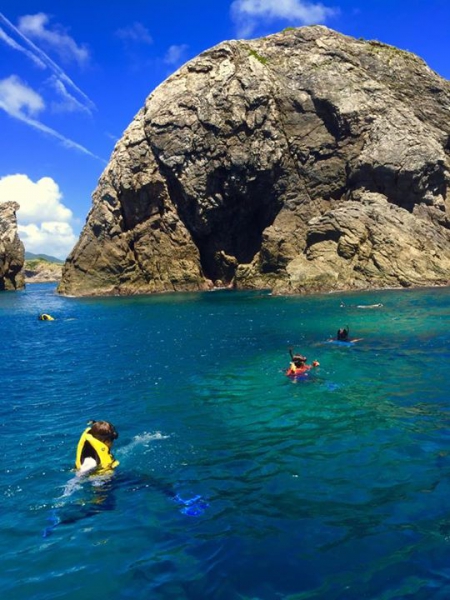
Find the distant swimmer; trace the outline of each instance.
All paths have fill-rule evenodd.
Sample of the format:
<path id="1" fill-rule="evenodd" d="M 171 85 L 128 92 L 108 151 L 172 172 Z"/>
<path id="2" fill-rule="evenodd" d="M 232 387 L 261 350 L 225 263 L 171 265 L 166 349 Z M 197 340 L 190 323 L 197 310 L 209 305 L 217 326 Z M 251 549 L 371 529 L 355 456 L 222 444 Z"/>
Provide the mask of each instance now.
<path id="1" fill-rule="evenodd" d="M 376 303 L 378 304 L 364 305 L 357 305 L 357 308 L 360 309 L 371 309 L 383 307 L 383 304 L 381 303 Z"/>
<path id="2" fill-rule="evenodd" d="M 286 371 L 286 375 L 290 377 L 296 377 L 301 376 L 307 373 L 311 368 L 320 366 L 320 363 L 316 360 L 313 361 L 311 365 L 306 364 L 307 359 L 308 358 L 300 354 L 293 354 L 292 350 L 293 349 L 289 348 L 290 357 L 292 362 L 291 362 L 289 367 Z"/>
<path id="3" fill-rule="evenodd" d="M 38 318 L 39 320 L 44 321 L 51 321 L 56 320 L 51 315 L 44 313 L 43 313 L 38 316 Z"/>
<path id="4" fill-rule="evenodd" d="M 348 325 L 344 328 L 339 328 L 337 332 L 336 339 L 339 341 L 348 341 L 349 331 L 349 327 Z"/>
<path id="5" fill-rule="evenodd" d="M 349 339 L 349 327 L 348 325 L 344 328 L 339 328 L 335 338 L 331 338 L 327 340 L 327 344 L 328 343 L 334 344 L 342 346 L 348 346 L 362 340 L 364 338 L 355 338 Z"/>

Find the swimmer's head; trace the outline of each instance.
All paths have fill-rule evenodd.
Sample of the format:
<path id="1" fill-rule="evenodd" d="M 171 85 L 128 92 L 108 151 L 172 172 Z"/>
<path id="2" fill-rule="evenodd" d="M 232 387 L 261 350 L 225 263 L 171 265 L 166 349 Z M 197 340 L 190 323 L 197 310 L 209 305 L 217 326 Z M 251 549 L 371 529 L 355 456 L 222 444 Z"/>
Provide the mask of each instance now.
<path id="1" fill-rule="evenodd" d="M 307 358 L 304 356 L 299 354 L 295 354 L 293 357 L 293 361 L 296 367 L 303 366 L 306 362 Z"/>
<path id="2" fill-rule="evenodd" d="M 116 439 L 118 438 L 118 433 L 115 428 L 110 422 L 104 421 L 91 421 L 91 427 L 89 431 L 90 434 L 97 439 L 103 442 L 108 442 L 112 443 Z"/>

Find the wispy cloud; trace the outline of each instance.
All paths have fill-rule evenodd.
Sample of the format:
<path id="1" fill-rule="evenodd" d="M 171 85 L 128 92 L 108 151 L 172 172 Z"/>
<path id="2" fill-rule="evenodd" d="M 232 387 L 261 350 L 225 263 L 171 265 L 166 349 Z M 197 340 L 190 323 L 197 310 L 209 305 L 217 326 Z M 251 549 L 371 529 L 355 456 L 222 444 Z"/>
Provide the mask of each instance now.
<path id="1" fill-rule="evenodd" d="M 13 75 L 3 80 L 0 80 L 0 108 L 13 118 L 17 119 L 41 132 L 49 135 L 59 140 L 65 147 L 75 149 L 100 161 L 106 163 L 103 159 L 93 153 L 81 145 L 44 124 L 34 117 L 45 108 L 45 103 L 41 96 L 15 75 Z"/>
<path id="2" fill-rule="evenodd" d="M 302 0 L 234 0 L 231 5 L 231 16 L 236 26 L 239 37 L 247 37 L 253 34 L 256 28 L 261 25 L 267 25 L 277 21 L 282 21 L 294 25 L 307 25 L 323 23 L 338 13 L 338 9 L 327 7 L 320 3 L 310 2 Z"/>
<path id="3" fill-rule="evenodd" d="M 132 25 L 122 28 L 116 31 L 116 36 L 123 41 L 127 43 L 131 42 L 137 44 L 145 44 L 149 45 L 153 43 L 153 39 L 149 32 L 145 26 L 138 22 L 134 22 Z"/>
<path id="4" fill-rule="evenodd" d="M 184 44 L 174 45 L 170 46 L 164 58 L 164 63 L 175 66 L 185 61 L 186 53 L 188 49 L 188 45 Z"/>
<path id="5" fill-rule="evenodd" d="M 55 24 L 53 29 L 49 28 L 50 18 L 45 13 L 40 13 L 33 15 L 27 15 L 20 17 L 19 21 L 18 30 L 27 38 L 39 41 L 49 48 L 56 52 L 62 60 L 68 62 L 75 61 L 81 66 L 85 65 L 90 59 L 90 54 L 86 45 L 78 45 L 73 38 L 68 35 L 61 25 Z"/>
<path id="6" fill-rule="evenodd" d="M 91 112 L 87 106 L 69 93 L 67 89 L 61 81 L 61 80 L 54 75 L 52 75 L 48 81 L 49 85 L 53 88 L 57 95 L 59 96 L 60 100 L 56 102 L 52 102 L 52 107 L 55 112 L 85 112 L 91 116 Z"/>
<path id="7" fill-rule="evenodd" d="M 153 39 L 149 31 L 142 23 L 136 21 L 130 25 L 125 26 L 115 31 L 115 36 L 120 42 L 122 48 L 122 52 L 127 60 L 129 69 L 134 72 L 138 72 L 148 67 L 149 61 L 146 50 L 153 44 Z"/>

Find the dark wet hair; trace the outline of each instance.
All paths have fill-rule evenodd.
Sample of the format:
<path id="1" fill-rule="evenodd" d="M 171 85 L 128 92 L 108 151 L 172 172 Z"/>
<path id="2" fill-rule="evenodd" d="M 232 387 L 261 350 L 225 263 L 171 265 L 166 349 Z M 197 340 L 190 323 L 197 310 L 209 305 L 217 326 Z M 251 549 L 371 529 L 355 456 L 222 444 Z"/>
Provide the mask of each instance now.
<path id="1" fill-rule="evenodd" d="M 114 426 L 110 422 L 104 421 L 91 421 L 91 427 L 89 433 L 101 441 L 113 441 L 119 437 L 119 435 Z"/>

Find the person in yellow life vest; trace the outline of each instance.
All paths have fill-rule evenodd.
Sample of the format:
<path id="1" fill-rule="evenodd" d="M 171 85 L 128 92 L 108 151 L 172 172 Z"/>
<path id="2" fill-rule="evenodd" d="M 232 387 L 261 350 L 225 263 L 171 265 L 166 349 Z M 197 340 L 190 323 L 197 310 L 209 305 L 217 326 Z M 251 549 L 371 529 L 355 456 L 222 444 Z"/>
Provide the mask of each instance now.
<path id="1" fill-rule="evenodd" d="M 53 321 L 54 319 L 55 318 L 50 315 L 45 313 L 39 315 L 38 319 L 42 321 Z"/>
<path id="2" fill-rule="evenodd" d="M 82 434 L 78 443 L 76 453 L 75 467 L 80 474 L 88 472 L 94 469 L 99 469 L 103 471 L 110 471 L 117 467 L 119 463 L 114 457 L 111 450 L 114 440 L 118 438 L 118 434 L 114 426 L 110 423 L 106 421 L 91 421 L 89 426 Z"/>

